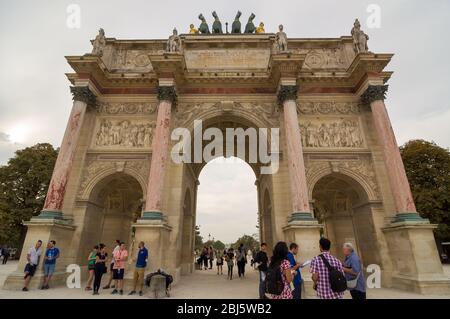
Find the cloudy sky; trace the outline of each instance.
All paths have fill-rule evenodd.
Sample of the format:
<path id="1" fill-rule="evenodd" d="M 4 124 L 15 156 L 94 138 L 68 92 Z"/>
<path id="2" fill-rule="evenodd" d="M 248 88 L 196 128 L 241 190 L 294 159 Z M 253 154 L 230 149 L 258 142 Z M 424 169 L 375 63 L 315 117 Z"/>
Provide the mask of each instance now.
<path id="1" fill-rule="evenodd" d="M 0 0 L 0 147 L 0 165 L 5 164 L 15 150 L 40 142 L 49 142 L 56 146 L 60 144 L 71 105 L 71 98 L 64 73 L 71 71 L 63 56 L 83 54 L 91 50 L 89 39 L 94 38 L 99 27 L 104 27 L 107 37 L 126 38 L 166 38 L 176 26 L 180 32 L 187 32 L 189 23 L 198 24 L 197 16 L 201 11 L 211 23 L 210 11 L 216 10 L 223 22 L 232 21 L 237 10 L 243 11 L 243 22 L 251 12 L 255 13 L 257 22 L 264 20 L 267 32 L 274 32 L 279 23 L 283 23 L 289 37 L 338 37 L 349 33 L 355 18 L 359 17 L 364 29 L 370 37 L 369 45 L 370 51 L 396 53 L 388 69 L 395 72 L 390 84 L 387 105 L 399 144 L 417 138 L 432 140 L 444 147 L 450 147 L 450 65 L 448 61 L 449 43 L 446 38 L 450 30 L 450 0 L 423 1 L 419 0 L 351 0 L 341 1 L 261 0 L 191 1 L 105 0 L 70 0 L 10 1 Z M 229 242 L 243 233 L 255 233 L 256 203 L 254 181 L 255 177 L 249 167 L 241 163 L 228 164 L 210 163 L 201 174 L 198 220 L 205 237 L 209 234 Z M 381 28 L 370 28 L 366 25 L 369 4 L 377 4 L 381 9 Z M 68 28 L 67 23 L 69 4 L 77 4 L 81 10 L 81 28 Z M 224 178 L 221 184 L 215 180 Z"/>

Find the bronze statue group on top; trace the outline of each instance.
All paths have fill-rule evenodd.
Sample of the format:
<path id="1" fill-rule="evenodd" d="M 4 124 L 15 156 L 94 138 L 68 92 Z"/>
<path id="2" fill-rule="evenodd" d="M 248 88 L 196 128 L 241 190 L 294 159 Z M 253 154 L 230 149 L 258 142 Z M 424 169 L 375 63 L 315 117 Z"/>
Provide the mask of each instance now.
<path id="1" fill-rule="evenodd" d="M 194 24 L 191 23 L 189 33 L 192 34 L 229 34 L 228 27 L 228 22 L 225 23 L 226 27 L 224 33 L 223 31 L 222 24 L 215 10 L 214 12 L 213 10 L 212 15 L 214 17 L 214 21 L 212 25 L 212 32 L 211 32 L 204 16 L 201 13 L 198 17 L 201 21 L 199 28 L 195 28 Z M 260 33 L 258 34 L 265 33 L 264 24 L 263 22 L 260 22 L 259 26 L 255 28 L 253 21 L 256 15 L 252 13 L 249 17 L 246 25 L 244 31 L 245 34 Z M 238 11 L 232 24 L 231 29 L 231 34 L 242 34 L 242 29 L 240 19 L 242 12 Z"/>

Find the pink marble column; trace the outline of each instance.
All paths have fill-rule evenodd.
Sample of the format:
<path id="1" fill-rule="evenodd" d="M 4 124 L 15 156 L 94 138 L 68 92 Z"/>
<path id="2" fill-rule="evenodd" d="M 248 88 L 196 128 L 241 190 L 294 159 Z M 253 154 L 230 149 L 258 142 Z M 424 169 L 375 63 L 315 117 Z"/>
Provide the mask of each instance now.
<path id="1" fill-rule="evenodd" d="M 297 107 L 296 98 L 297 100 L 297 86 L 281 86 L 278 95 L 279 104 L 283 104 L 283 109 L 285 130 L 285 134 L 287 149 L 288 173 L 289 172 L 292 207 L 291 221 L 299 220 L 312 219 L 309 203 L 303 154 L 300 131 L 298 120 Z"/>
<path id="2" fill-rule="evenodd" d="M 390 186 L 394 199 L 398 221 L 415 219 L 420 219 L 417 213 L 410 187 L 406 174 L 401 156 L 386 108 L 384 102 L 385 96 L 388 86 L 386 85 L 373 86 L 371 85 L 361 97 L 363 102 L 370 105 L 373 117 L 373 121 L 379 142 L 383 150 L 384 158 Z"/>
<path id="3" fill-rule="evenodd" d="M 174 86 L 168 86 L 166 87 L 159 87 L 159 101 L 156 126 L 152 142 L 152 157 L 147 189 L 145 208 L 141 219 L 163 220 L 162 204 L 165 176 L 169 153 L 169 149 L 171 120 L 171 114 L 172 106 L 176 99 L 176 94 Z"/>
<path id="4" fill-rule="evenodd" d="M 59 152 L 55 165 L 42 212 L 38 217 L 43 218 L 62 218 L 62 210 L 65 193 L 75 154 L 84 118 L 88 105 L 95 105 L 95 95 L 90 91 L 88 87 L 71 87 L 71 91 L 73 95 L 73 106 Z"/>

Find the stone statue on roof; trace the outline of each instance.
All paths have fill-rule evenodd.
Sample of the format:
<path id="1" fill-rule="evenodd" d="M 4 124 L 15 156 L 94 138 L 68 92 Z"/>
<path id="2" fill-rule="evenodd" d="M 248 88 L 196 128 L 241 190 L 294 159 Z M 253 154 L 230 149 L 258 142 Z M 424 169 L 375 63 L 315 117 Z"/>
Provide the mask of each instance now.
<path id="1" fill-rule="evenodd" d="M 279 30 L 276 34 L 275 41 L 275 48 L 280 52 L 286 52 L 287 50 L 287 36 L 285 32 L 284 31 L 283 32 L 284 28 L 282 24 L 279 25 Z"/>
<path id="2" fill-rule="evenodd" d="M 93 47 L 91 55 L 92 54 L 100 57 L 103 55 L 103 51 L 106 45 L 106 40 L 105 33 L 103 28 L 101 28 L 100 27 L 99 32 L 95 39 L 93 43 Z"/>
<path id="3" fill-rule="evenodd" d="M 368 47 L 367 43 L 369 39 L 368 35 L 364 33 L 361 29 L 361 25 L 358 19 L 356 19 L 354 23 L 354 25 L 351 31 L 352 39 L 353 37 L 354 49 L 355 53 L 364 53 L 368 52 Z"/>
<path id="4" fill-rule="evenodd" d="M 178 34 L 178 32 L 176 28 L 173 29 L 173 34 L 170 36 L 167 42 L 167 44 L 166 51 L 172 53 L 179 52 L 181 47 L 181 39 Z"/>

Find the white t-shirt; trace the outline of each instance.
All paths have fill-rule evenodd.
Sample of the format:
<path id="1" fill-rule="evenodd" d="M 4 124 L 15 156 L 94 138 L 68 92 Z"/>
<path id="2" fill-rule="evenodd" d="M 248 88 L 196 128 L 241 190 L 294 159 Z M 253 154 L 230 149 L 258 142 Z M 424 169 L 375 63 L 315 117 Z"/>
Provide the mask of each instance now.
<path id="1" fill-rule="evenodd" d="M 40 247 L 37 251 L 35 247 L 31 247 L 28 253 L 30 256 L 30 263 L 34 265 L 37 265 L 42 252 L 41 248 Z"/>
<path id="2" fill-rule="evenodd" d="M 119 245 L 115 246 L 115 247 L 112 253 L 113 259 L 112 257 L 111 264 L 114 264 L 114 254 L 118 251 L 120 250 L 120 245 Z"/>

